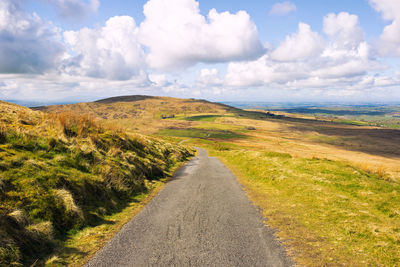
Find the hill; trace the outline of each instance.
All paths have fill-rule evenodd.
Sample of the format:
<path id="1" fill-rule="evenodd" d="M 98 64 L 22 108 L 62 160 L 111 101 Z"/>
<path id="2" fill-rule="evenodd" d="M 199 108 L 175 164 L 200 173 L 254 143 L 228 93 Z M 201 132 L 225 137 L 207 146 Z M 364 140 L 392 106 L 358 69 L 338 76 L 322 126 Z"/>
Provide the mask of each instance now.
<path id="1" fill-rule="evenodd" d="M 189 126 L 194 123 L 181 121 L 161 120 L 176 117 L 179 115 L 185 116 L 188 114 L 205 114 L 224 115 L 232 113 L 239 114 L 242 110 L 218 103 L 214 103 L 203 100 L 189 99 L 182 99 L 167 97 L 158 97 L 142 96 L 123 96 L 104 99 L 93 102 L 64 105 L 56 105 L 33 108 L 39 110 L 50 113 L 75 112 L 89 115 L 104 121 L 111 125 L 118 125 L 122 127 L 126 130 L 151 134 L 162 128 L 173 127 Z"/>
<path id="2" fill-rule="evenodd" d="M 238 177 L 251 200 L 262 209 L 269 226 L 277 229 L 276 234 L 286 246 L 297 264 L 307 266 L 343 266 L 396 266 L 400 257 L 399 212 L 400 198 L 400 130 L 368 126 L 322 118 L 273 111 L 243 110 L 201 100 L 152 97 L 126 97 L 121 97 L 99 102 L 41 108 L 45 111 L 59 113 L 77 111 L 84 114 L 91 114 L 106 124 L 115 126 L 133 133 L 144 132 L 172 142 L 180 142 L 206 148 L 210 154 L 221 159 Z"/>
<path id="3" fill-rule="evenodd" d="M 50 254 L 69 233 L 104 222 L 104 217 L 119 211 L 129 204 L 135 196 L 149 191 L 154 181 L 168 176 L 173 167 L 190 157 L 193 153 L 180 145 L 172 145 L 161 140 L 137 134 L 129 134 L 108 127 L 87 114 L 68 113 L 48 114 L 5 102 L 0 101 L 0 251 L 0 266 L 39 264 L 46 256 Z"/>

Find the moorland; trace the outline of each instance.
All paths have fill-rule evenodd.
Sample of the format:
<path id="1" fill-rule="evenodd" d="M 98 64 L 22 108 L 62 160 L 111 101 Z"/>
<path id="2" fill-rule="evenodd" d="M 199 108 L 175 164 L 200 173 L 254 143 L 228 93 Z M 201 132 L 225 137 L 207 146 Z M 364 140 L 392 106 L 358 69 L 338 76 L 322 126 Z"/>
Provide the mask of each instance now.
<path id="1" fill-rule="evenodd" d="M 251 201 L 261 209 L 266 219 L 265 223 L 276 230 L 276 234 L 297 264 L 309 266 L 342 266 L 396 266 L 400 258 L 400 131 L 388 124 L 384 127 L 367 123 L 350 123 L 346 120 L 358 121 L 354 118 L 332 118 L 319 114 L 300 112 L 293 114 L 288 110 L 239 109 L 228 105 L 193 99 L 181 99 L 165 97 L 130 96 L 105 99 L 95 102 L 39 107 L 34 111 L 26 109 L 25 113 L 39 114 L 41 118 L 57 118 L 55 127 L 45 122 L 47 132 L 53 131 L 62 149 L 55 151 L 47 137 L 35 149 L 29 148 L 11 134 L 4 135 L 1 152 L 2 159 L 9 161 L 2 172 L 17 173 L 12 166 L 31 168 L 29 162 L 32 158 L 46 170 L 65 169 L 64 181 L 73 170 L 77 191 L 66 190 L 57 180 L 51 197 L 67 212 L 80 209 L 84 212 L 110 216 L 113 208 L 102 212 L 79 206 L 80 200 L 72 201 L 70 196 L 79 195 L 79 186 L 81 179 L 87 179 L 91 175 L 104 184 L 107 171 L 96 170 L 98 165 L 86 161 L 83 143 L 90 139 L 88 145 L 102 161 L 123 166 L 117 168 L 127 171 L 115 176 L 122 180 L 130 168 L 137 168 L 135 163 L 125 166 L 132 150 L 140 156 L 137 145 L 122 145 L 126 142 L 142 143 L 143 161 L 148 164 L 157 163 L 156 169 L 161 169 L 155 177 L 165 177 L 167 171 L 173 166 L 189 157 L 193 146 L 206 148 L 210 155 L 218 157 L 235 173 Z M 69 229 L 75 229 L 63 236 L 75 240 L 70 247 L 69 257 L 81 259 L 76 243 L 88 236 L 97 236 L 90 229 L 72 224 Z M 101 125 L 100 130 L 91 130 L 89 136 L 86 129 L 80 129 L 81 122 L 65 127 L 64 118 L 75 118 L 76 114 L 81 114 L 75 121 L 81 120 L 82 114 L 96 125 Z M 18 123 L 18 129 L 28 128 L 30 132 L 43 124 L 43 119 L 34 125 L 22 122 L 27 115 L 13 115 L 17 118 L 4 123 L 11 125 Z M 42 222 L 29 209 L 27 217 L 37 224 L 19 224 L 20 229 L 29 233 L 29 229 Z M 36 183 L 37 179 L 25 180 L 19 171 L 19 176 L 11 181 L 24 181 L 20 188 Z M 148 173 L 144 173 L 135 192 L 144 192 Z M 3 216 L 14 218 L 13 209 L 22 205 L 9 206 Z M 15 164 L 11 161 L 18 156 L 26 158 Z M 129 181 L 122 191 L 133 191 Z M 13 191 L 9 187 L 2 196 L 9 199 L 9 192 Z M 95 227 L 102 226 L 101 220 L 94 225 L 84 224 Z M 175 154 L 173 162 L 169 164 L 169 156 Z M 49 152 L 55 154 L 48 159 L 44 159 Z M 61 157 L 73 163 L 64 164 Z M 29 173 L 36 174 L 32 168 Z"/>

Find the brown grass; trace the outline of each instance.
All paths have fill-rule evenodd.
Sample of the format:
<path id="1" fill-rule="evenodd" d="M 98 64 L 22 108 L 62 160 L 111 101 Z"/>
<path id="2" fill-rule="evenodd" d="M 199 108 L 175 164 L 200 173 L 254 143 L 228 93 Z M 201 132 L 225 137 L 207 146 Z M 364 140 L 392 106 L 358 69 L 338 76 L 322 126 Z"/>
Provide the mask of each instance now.
<path id="1" fill-rule="evenodd" d="M 71 112 L 62 112 L 55 115 L 61 126 L 65 135 L 68 137 L 87 137 L 92 129 L 100 127 L 95 121 L 94 117 L 88 113 L 82 114 Z"/>

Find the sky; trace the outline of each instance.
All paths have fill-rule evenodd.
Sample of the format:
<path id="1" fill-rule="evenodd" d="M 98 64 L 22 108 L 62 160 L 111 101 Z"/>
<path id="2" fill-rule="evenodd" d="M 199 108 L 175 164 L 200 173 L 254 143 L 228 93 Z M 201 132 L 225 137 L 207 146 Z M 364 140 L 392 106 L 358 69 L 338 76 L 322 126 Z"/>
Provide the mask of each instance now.
<path id="1" fill-rule="evenodd" d="M 215 101 L 242 101 L 295 102 L 299 101 L 344 102 L 400 102 L 400 0 L 301 0 L 283 1 L 261 0 L 219 0 L 137 0 L 133 1 L 111 0 L 0 0 L 0 99 L 11 100 L 50 102 L 71 101 L 90 101 L 112 96 L 140 94 L 205 99 Z"/>

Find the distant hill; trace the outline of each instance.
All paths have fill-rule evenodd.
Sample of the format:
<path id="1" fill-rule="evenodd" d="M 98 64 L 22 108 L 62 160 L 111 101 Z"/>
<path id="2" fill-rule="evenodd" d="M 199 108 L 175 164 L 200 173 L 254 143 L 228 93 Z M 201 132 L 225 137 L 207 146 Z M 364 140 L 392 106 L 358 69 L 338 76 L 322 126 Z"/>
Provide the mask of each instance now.
<path id="1" fill-rule="evenodd" d="M 95 101 L 93 101 L 97 103 L 101 103 L 108 104 L 118 102 L 132 102 L 149 99 L 154 99 L 159 97 L 148 96 L 142 95 L 132 95 L 130 96 L 122 96 L 112 97 Z"/>
<path id="2" fill-rule="evenodd" d="M 103 99 L 91 102 L 63 105 L 55 105 L 36 107 L 32 109 L 47 112 L 70 112 L 74 111 L 79 112 L 86 112 L 99 118 L 108 119 L 135 118 L 139 116 L 141 117 L 146 114 L 158 115 L 165 114 L 196 113 L 218 113 L 237 112 L 241 110 L 224 104 L 210 102 L 205 100 L 189 99 L 183 99 L 168 97 L 161 97 L 138 95 L 133 95 L 129 96 L 120 96 Z"/>
<path id="3" fill-rule="evenodd" d="M 184 99 L 168 97 L 161 97 L 136 95 L 130 96 L 122 96 L 109 98 L 91 102 L 63 105 L 53 105 L 34 108 L 34 110 L 38 110 L 49 113 L 63 113 L 67 112 L 83 114 L 88 114 L 96 119 L 105 121 L 132 131 L 138 130 L 142 133 L 153 133 L 160 128 L 159 125 L 163 124 L 163 128 L 170 126 L 171 127 L 177 126 L 177 124 L 192 124 L 188 121 L 176 121 L 166 120 L 162 122 L 159 120 L 164 118 L 169 119 L 178 116 L 185 116 L 191 114 L 230 114 L 228 113 L 240 114 L 245 111 L 223 104 L 210 102 L 205 100 L 191 99 Z"/>

